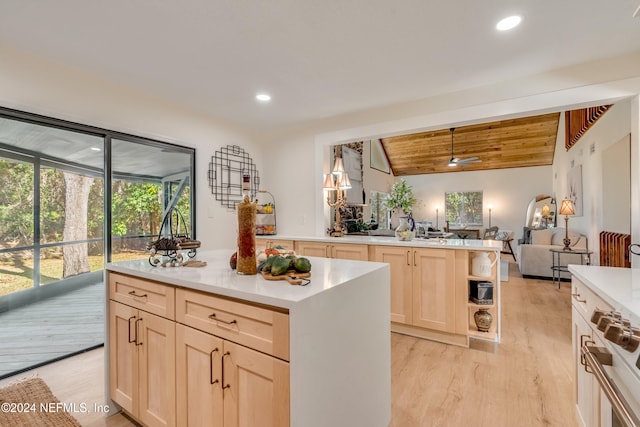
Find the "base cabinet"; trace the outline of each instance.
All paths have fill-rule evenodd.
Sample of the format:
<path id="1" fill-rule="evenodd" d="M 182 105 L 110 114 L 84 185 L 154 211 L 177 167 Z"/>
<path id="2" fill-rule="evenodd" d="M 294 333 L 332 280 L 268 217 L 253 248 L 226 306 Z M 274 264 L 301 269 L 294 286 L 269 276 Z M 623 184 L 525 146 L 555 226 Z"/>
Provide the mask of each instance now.
<path id="1" fill-rule="evenodd" d="M 117 403 L 132 416 L 147 426 L 175 426 L 175 360 L 173 351 L 166 351 L 175 347 L 175 322 L 115 301 L 110 301 L 110 355 L 109 359 L 110 379 L 110 394 L 113 401 Z"/>
<path id="2" fill-rule="evenodd" d="M 289 363 L 178 323 L 176 332 L 177 338 L 176 347 L 177 379 L 177 425 L 192 427 L 200 426 L 215 427 L 257 426 L 276 427 L 289 425 Z"/>
<path id="3" fill-rule="evenodd" d="M 455 256 L 454 251 L 445 249 L 428 249 L 412 247 L 379 246 L 370 246 L 370 259 L 374 261 L 389 263 L 391 274 L 391 321 L 397 323 L 393 329 L 399 332 L 411 333 L 410 329 L 397 329 L 402 326 L 414 326 L 432 331 L 451 333 L 455 333 L 456 304 L 455 297 L 456 282 L 455 273 Z"/>
<path id="4" fill-rule="evenodd" d="M 353 260 L 368 261 L 368 246 L 359 244 L 344 244 L 304 241 L 295 241 L 295 252 L 300 256 L 312 256 L 328 258 L 332 258 Z"/>

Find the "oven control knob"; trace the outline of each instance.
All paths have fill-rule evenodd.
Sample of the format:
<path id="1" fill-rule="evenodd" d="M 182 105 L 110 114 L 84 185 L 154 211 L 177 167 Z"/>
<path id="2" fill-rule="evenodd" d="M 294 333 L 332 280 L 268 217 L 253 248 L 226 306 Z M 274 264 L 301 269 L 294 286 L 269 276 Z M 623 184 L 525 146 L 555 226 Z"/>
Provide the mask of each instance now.
<path id="1" fill-rule="evenodd" d="M 598 330 L 602 331 L 604 332 L 607 327 L 611 324 L 615 324 L 619 322 L 616 318 L 612 317 L 609 315 L 604 315 L 600 317 L 600 318 L 597 325 Z"/>
<path id="2" fill-rule="evenodd" d="M 604 332 L 604 337 L 610 341 L 621 346 L 628 351 L 633 352 L 637 349 L 640 342 L 640 336 L 636 335 L 638 331 L 637 328 L 629 328 L 617 323 L 609 323 Z"/>
<path id="3" fill-rule="evenodd" d="M 601 317 L 606 315 L 610 312 L 604 310 L 596 309 L 592 314 L 591 318 L 591 322 L 597 325 Z"/>

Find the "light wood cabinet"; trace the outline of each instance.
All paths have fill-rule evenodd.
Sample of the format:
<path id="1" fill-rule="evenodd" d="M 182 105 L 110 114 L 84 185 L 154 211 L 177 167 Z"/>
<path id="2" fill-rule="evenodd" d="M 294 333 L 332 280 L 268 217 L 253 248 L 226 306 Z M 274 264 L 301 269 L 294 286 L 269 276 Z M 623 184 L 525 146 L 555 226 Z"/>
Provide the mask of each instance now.
<path id="1" fill-rule="evenodd" d="M 282 246 L 284 248 L 294 250 L 294 240 L 275 239 L 271 237 L 256 237 L 256 249 L 264 249 L 268 247 Z"/>
<path id="2" fill-rule="evenodd" d="M 389 246 L 370 246 L 370 260 L 378 262 L 382 262 L 390 264 L 391 281 L 390 286 L 390 299 L 391 321 L 403 324 L 412 324 L 413 267 L 412 263 L 413 257 L 413 253 L 412 248 Z"/>
<path id="3" fill-rule="evenodd" d="M 453 250 L 441 249 L 423 249 L 413 248 L 413 284 L 412 288 L 413 296 L 413 325 L 433 330 L 454 333 L 455 329 L 455 258 Z"/>
<path id="4" fill-rule="evenodd" d="M 295 241 L 294 245 L 296 254 L 300 256 L 310 256 L 353 260 L 368 261 L 368 245 L 362 244 L 328 243 L 324 242 L 302 241 Z"/>
<path id="5" fill-rule="evenodd" d="M 391 321 L 399 324 L 392 328 L 397 331 L 423 336 L 422 328 L 432 331 L 455 333 L 457 307 L 455 298 L 456 286 L 455 255 L 453 250 L 429 248 L 386 246 L 379 245 L 370 247 L 370 259 L 373 261 L 389 263 L 391 274 Z M 421 329 L 408 329 L 400 326 L 415 326 Z"/>
<path id="6" fill-rule="evenodd" d="M 183 325 L 177 324 L 177 331 L 177 413 L 179 426 L 228 427 L 261 425 L 276 427 L 289 425 L 289 363 L 248 348 Z"/>
<path id="7" fill-rule="evenodd" d="M 136 420 L 146 426 L 199 426 L 230 427 L 254 425 L 280 427 L 289 425 L 289 314 L 284 311 L 203 292 L 180 288 L 110 272 L 109 333 L 109 387 L 111 399 Z M 149 307 L 156 312 L 167 313 L 170 319 L 150 313 L 138 307 Z"/>
<path id="8" fill-rule="evenodd" d="M 110 334 L 109 338 L 110 346 L 110 394 L 113 401 L 117 403 L 132 416 L 148 426 L 175 426 L 175 353 L 169 349 L 175 348 L 175 322 L 112 300 L 110 304 Z"/>

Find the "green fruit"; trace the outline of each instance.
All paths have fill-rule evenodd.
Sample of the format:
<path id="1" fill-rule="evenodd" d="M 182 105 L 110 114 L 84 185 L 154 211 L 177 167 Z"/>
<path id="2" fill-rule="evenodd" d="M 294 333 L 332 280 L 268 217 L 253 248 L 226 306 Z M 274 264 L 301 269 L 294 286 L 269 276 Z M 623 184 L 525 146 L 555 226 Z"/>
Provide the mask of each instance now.
<path id="1" fill-rule="evenodd" d="M 277 256 L 273 257 L 274 259 L 271 264 L 271 274 L 275 276 L 284 274 L 289 268 L 290 260 L 282 256 Z"/>
<path id="2" fill-rule="evenodd" d="M 285 258 L 289 260 L 289 267 L 290 269 L 294 268 L 294 263 L 297 258 L 295 255 L 290 255 Z"/>
<path id="3" fill-rule="evenodd" d="M 310 271 L 311 269 L 311 265 L 310 261 L 306 258 L 302 257 L 298 257 L 294 262 L 294 268 L 297 272 L 302 273 L 306 273 Z"/>

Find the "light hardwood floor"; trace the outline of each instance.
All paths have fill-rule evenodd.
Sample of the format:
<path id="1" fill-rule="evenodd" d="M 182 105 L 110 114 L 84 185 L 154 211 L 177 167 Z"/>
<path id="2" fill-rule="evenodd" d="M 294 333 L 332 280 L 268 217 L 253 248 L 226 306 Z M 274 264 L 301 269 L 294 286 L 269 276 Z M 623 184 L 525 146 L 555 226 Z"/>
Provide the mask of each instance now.
<path id="1" fill-rule="evenodd" d="M 502 341 L 495 352 L 455 347 L 392 333 L 392 427 L 435 426 L 489 426 L 493 427 L 532 426 L 576 426 L 572 401 L 573 382 L 572 377 L 570 283 L 563 282 L 560 291 L 549 281 L 538 281 L 519 277 L 516 265 L 511 261 L 509 281 L 502 285 Z M 62 402 L 86 403 L 88 407 L 104 403 L 103 349 L 99 349 L 37 369 L 32 373 L 43 378 Z M 118 427 L 135 425 L 124 416 L 118 415 L 105 419 L 100 413 L 74 414 L 83 425 L 93 427 Z M 18 378 L 8 378 L 0 382 L 2 386 Z"/>

